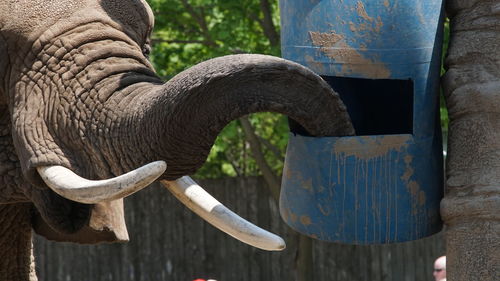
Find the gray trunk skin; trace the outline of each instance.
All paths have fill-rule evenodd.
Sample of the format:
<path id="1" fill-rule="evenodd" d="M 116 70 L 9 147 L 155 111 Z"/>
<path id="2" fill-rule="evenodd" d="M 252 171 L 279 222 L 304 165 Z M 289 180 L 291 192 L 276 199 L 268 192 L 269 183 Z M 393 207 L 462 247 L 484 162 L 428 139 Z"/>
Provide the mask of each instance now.
<path id="1" fill-rule="evenodd" d="M 31 204 L 27 203 L 19 203 L 15 204 L 8 204 L 0 205 L 0 249 L 2 250 L 0 256 L 0 280 L 10 280 L 14 281 L 21 280 L 37 281 L 35 270 L 31 232 L 32 232 L 30 221 L 32 208 Z"/>
<path id="2" fill-rule="evenodd" d="M 441 204 L 441 214 L 446 225 L 447 257 L 447 280 L 459 281 L 482 280 L 500 280 L 500 27 L 500 3 L 496 0 L 485 1 L 471 0 L 448 0 L 447 5 L 447 13 L 451 20 L 450 25 L 451 38 L 446 63 L 447 71 L 443 79 L 443 86 L 449 113 L 449 134 L 445 197 Z"/>
<path id="3" fill-rule="evenodd" d="M 165 83 L 158 78 L 144 54 L 152 27 L 152 13 L 141 0 L 113 1 L 33 1 L 0 1 L 0 50 L 3 55 L 0 62 L 0 105 L 2 121 L 0 144 L 6 147 L 0 162 L 0 206 L 7 211 L 0 213 L 0 227 L 13 235 L 28 237 L 16 246 L 23 251 L 9 253 L 2 262 L 0 271 L 10 273 L 0 276 L 0 280 L 37 280 L 31 269 L 32 264 L 30 238 L 32 225 L 50 239 L 88 243 L 104 241 L 123 241 L 127 239 L 126 229 L 107 237 L 96 235 L 96 231 L 106 232 L 110 226 L 93 224 L 101 218 L 123 218 L 122 205 L 105 207 L 81 204 L 64 199 L 48 189 L 37 174 L 36 167 L 44 165 L 64 165 L 80 175 L 92 179 L 100 179 L 122 174 L 152 161 L 165 159 L 168 171 L 160 178 L 171 180 L 194 172 L 203 164 L 217 135 L 228 122 L 243 115 L 260 111 L 273 111 L 289 115 L 314 136 L 352 135 L 354 132 L 345 108 L 339 98 L 321 78 L 298 64 L 267 56 L 249 55 L 228 56 L 204 62 L 187 70 Z M 16 205 L 25 210 L 23 217 L 16 220 L 7 220 L 15 215 Z M 124 223 L 119 219 L 114 224 L 124 229 Z M 7 243 L 0 239 L 0 253 Z"/>

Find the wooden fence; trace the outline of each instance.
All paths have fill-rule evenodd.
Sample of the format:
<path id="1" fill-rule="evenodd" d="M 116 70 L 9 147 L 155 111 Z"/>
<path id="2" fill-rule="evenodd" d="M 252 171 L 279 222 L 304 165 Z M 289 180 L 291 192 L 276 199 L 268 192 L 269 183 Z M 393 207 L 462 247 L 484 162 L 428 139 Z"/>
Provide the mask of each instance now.
<path id="1" fill-rule="evenodd" d="M 245 245 L 222 233 L 203 221 L 184 207 L 162 187 L 155 185 L 126 199 L 125 203 L 127 223 L 131 241 L 124 244 L 82 245 L 49 242 L 37 236 L 35 240 L 37 270 L 40 281 L 104 281 L 108 280 L 131 281 L 189 281 L 199 278 L 211 278 L 221 281 L 285 281 L 295 280 L 294 261 L 296 257 L 298 236 L 281 221 L 276 205 L 269 197 L 265 182 L 260 178 L 231 178 L 220 180 L 206 180 L 201 182 L 207 190 L 239 214 L 260 226 L 283 236 L 287 242 L 287 249 L 282 252 L 265 252 Z M 421 281 L 432 280 L 432 266 L 435 258 L 444 253 L 443 235 L 439 234 L 419 241 L 388 245 L 359 246 L 343 245 L 314 241 L 313 247 L 314 265 L 314 281 L 377 281 L 381 280 L 396 281 Z"/>

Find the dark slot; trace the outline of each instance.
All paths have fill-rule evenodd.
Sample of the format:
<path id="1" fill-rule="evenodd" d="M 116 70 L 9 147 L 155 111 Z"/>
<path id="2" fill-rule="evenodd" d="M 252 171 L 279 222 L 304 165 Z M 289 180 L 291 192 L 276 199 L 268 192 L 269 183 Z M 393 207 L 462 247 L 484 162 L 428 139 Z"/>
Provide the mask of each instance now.
<path id="1" fill-rule="evenodd" d="M 346 106 L 356 131 L 356 135 L 413 134 L 413 81 L 409 80 L 381 79 L 367 79 L 327 76 L 323 76 L 323 79 L 328 82 L 339 95 Z"/>
<path id="2" fill-rule="evenodd" d="M 329 76 L 321 76 L 340 96 L 345 105 L 353 123 L 357 135 L 413 134 L 413 80 L 379 79 L 371 79 L 353 78 Z M 310 135 L 298 123 L 290 118 L 289 125 L 292 132 L 302 135 Z"/>
<path id="3" fill-rule="evenodd" d="M 398 134 L 413 134 L 413 80 L 377 79 L 368 79 L 326 76 L 322 76 L 340 96 L 346 106 L 356 131 L 356 135 L 375 135 Z M 292 132 L 300 134 L 307 135 L 304 129 L 294 121 L 290 119 L 290 128 Z"/>

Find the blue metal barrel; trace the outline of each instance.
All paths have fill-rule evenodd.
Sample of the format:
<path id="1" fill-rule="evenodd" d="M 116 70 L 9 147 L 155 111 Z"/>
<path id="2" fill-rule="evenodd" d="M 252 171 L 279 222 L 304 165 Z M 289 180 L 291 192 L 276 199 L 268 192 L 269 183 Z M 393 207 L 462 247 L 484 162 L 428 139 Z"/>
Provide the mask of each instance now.
<path id="1" fill-rule="evenodd" d="M 400 242 L 414 240 L 433 234 L 441 230 L 442 224 L 439 213 L 439 204 L 443 194 L 443 166 L 441 132 L 439 121 L 439 83 L 442 31 L 442 0 L 385 0 L 375 1 L 363 0 L 281 0 L 282 56 L 308 67 L 323 77 L 343 99 L 358 135 L 351 137 L 311 137 L 297 134 L 292 130 L 287 150 L 280 202 L 280 211 L 283 218 L 294 230 L 321 240 L 353 244 L 366 244 Z"/>

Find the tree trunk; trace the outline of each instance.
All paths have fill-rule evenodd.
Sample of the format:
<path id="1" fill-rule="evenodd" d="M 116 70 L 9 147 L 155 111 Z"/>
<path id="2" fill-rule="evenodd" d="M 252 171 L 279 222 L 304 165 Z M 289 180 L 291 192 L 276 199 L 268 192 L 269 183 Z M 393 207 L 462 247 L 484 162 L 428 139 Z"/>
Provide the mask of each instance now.
<path id="1" fill-rule="evenodd" d="M 28 203 L 22 203 L 18 204 L 12 204 L 0 205 L 0 281 L 37 281 L 35 270 L 32 241 L 31 218 L 31 211 L 32 205 Z"/>
<path id="2" fill-rule="evenodd" d="M 273 199 L 277 202 L 279 202 L 280 188 L 280 180 L 278 176 L 273 172 L 271 168 L 267 163 L 265 159 L 260 141 L 253 128 L 247 116 L 239 118 L 239 120 L 244 132 L 246 141 L 250 144 L 250 148 L 252 152 L 252 155 L 256 162 L 258 167 L 266 181 L 270 189 Z"/>
<path id="3" fill-rule="evenodd" d="M 500 69 L 499 65 L 500 51 L 499 39 L 500 35 L 500 6 L 497 0 L 484 0 L 468 1 L 448 0 L 447 11 L 450 18 L 450 44 L 446 61 L 447 71 L 443 83 L 450 118 L 446 182 L 446 194 L 441 206 L 442 217 L 447 227 L 446 235 L 447 245 L 447 279 L 456 281 L 477 280 L 499 280 L 500 272 L 500 98 Z"/>
<path id="4" fill-rule="evenodd" d="M 296 233 L 298 237 L 298 242 L 297 253 L 295 261 L 296 271 L 296 281 L 306 281 L 313 280 L 313 240 L 307 236 Z"/>
<path id="5" fill-rule="evenodd" d="M 260 6 L 263 17 L 262 21 L 258 21 L 263 29 L 264 34 L 268 39 L 271 45 L 271 46 L 275 47 L 279 46 L 280 42 L 280 38 L 279 33 L 276 28 L 272 20 L 272 8 L 268 0 L 260 0 Z"/>
<path id="6" fill-rule="evenodd" d="M 274 174 L 264 158 L 260 141 L 247 117 L 246 116 L 239 118 L 239 119 L 245 134 L 245 138 L 249 142 L 252 154 L 264 178 L 270 189 L 271 194 L 273 198 L 277 203 L 279 202 L 280 186 L 280 180 L 276 174 Z M 289 230 L 298 240 L 297 252 L 295 258 L 295 270 L 296 281 L 304 281 L 313 280 L 313 241 L 308 237 L 289 229 Z"/>

